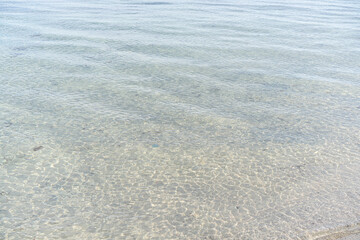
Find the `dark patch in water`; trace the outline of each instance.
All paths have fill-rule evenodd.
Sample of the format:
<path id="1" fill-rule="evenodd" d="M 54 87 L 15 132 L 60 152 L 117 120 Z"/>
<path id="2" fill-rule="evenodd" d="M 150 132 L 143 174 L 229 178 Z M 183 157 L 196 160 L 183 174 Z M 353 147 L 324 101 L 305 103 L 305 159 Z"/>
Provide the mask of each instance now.
<path id="1" fill-rule="evenodd" d="M 7 120 L 4 124 L 5 127 L 9 127 L 14 123 L 12 123 L 8 121 Z"/>
<path id="2" fill-rule="evenodd" d="M 41 146 L 39 146 L 34 148 L 33 147 L 33 151 L 37 151 L 43 149 L 45 147 Z"/>

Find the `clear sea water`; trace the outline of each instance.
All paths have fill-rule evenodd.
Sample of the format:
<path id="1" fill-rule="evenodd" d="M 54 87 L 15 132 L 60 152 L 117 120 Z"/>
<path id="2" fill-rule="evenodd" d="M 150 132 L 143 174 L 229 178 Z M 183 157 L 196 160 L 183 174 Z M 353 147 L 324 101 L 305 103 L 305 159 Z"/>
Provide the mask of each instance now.
<path id="1" fill-rule="evenodd" d="M 346 226 L 356 226 L 360 221 L 360 0 L 175 0 L 171 1 L 131 0 L 0 0 L 0 239 L 277 239 L 309 239 Z"/>

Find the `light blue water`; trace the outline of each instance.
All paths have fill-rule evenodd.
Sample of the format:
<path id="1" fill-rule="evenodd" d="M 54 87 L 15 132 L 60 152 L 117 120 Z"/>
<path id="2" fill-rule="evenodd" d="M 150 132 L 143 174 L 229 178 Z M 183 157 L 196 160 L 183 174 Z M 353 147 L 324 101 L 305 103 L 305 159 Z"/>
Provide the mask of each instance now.
<path id="1" fill-rule="evenodd" d="M 69 0 L 2 0 L 0 7 L 0 239 L 311 239 L 348 225 L 354 226 L 360 222 L 360 3 L 355 0 L 234 1 L 188 0 L 161 1 Z"/>

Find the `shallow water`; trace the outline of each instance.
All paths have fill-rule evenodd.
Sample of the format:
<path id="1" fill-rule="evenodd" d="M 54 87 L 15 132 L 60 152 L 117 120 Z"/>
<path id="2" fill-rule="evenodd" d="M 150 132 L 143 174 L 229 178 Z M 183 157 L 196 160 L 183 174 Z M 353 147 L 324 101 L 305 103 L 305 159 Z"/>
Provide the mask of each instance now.
<path id="1" fill-rule="evenodd" d="M 0 239 L 280 239 L 310 239 L 318 233 L 360 223 L 360 2 L 356 0 L 342 1 L 268 0 L 245 1 L 177 0 L 172 1 L 58 0 L 7 0 L 0 3 Z"/>

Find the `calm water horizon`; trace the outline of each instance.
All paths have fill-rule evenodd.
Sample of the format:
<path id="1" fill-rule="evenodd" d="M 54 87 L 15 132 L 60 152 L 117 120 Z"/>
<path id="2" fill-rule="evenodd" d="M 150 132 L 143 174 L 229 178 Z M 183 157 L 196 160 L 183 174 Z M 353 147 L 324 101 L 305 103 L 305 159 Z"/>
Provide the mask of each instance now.
<path id="1" fill-rule="evenodd" d="M 360 2 L 355 0 L 342 1 L 274 0 L 237 1 L 189 0 L 160 1 L 140 0 L 3 0 L 0 4 L 0 239 L 311 239 L 338 231 L 359 227 L 360 215 Z"/>

